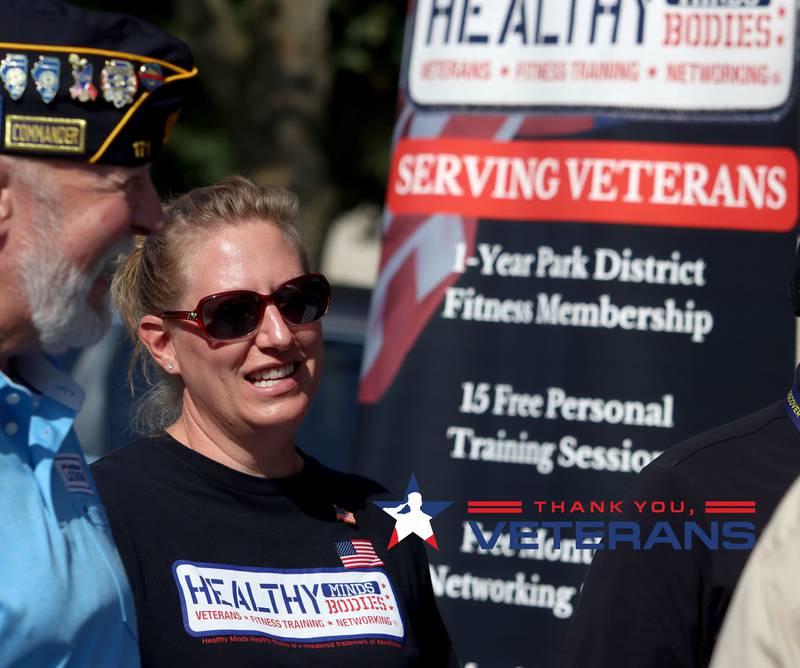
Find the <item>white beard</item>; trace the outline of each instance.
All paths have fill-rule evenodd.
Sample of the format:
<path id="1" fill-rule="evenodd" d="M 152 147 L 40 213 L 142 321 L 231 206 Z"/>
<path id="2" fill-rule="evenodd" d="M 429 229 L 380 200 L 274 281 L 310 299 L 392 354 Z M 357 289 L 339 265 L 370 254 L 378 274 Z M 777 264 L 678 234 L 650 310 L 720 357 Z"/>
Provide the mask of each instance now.
<path id="1" fill-rule="evenodd" d="M 111 321 L 110 300 L 107 293 L 99 312 L 90 306 L 88 299 L 94 283 L 108 260 L 130 247 L 132 241 L 127 239 L 101 259 L 85 274 L 68 261 L 57 242 L 59 227 L 53 211 L 43 206 L 38 214 L 33 238 L 19 254 L 16 262 L 22 289 L 27 299 L 32 323 L 37 331 L 40 344 L 44 351 L 53 354 L 59 354 L 70 348 L 79 348 L 99 341 L 108 329 Z"/>
<path id="2" fill-rule="evenodd" d="M 100 313 L 89 305 L 87 300 L 96 276 L 87 276 L 68 262 L 59 249 L 53 243 L 27 247 L 19 256 L 20 276 L 29 307 L 31 320 L 37 331 L 40 344 L 45 351 L 52 354 L 62 353 L 70 347 L 77 348 L 99 341 L 110 326 L 110 310 L 107 295 Z"/>

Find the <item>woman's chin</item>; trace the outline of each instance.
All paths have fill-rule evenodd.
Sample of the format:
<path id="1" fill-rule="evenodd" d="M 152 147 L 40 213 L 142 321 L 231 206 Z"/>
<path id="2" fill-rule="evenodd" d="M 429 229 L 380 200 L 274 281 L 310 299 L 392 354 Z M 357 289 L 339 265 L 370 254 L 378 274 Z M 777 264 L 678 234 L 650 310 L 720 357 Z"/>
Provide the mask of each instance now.
<path id="1" fill-rule="evenodd" d="M 310 401 L 306 395 L 298 391 L 269 395 L 257 393 L 252 393 L 251 398 L 255 397 L 255 403 L 247 402 L 241 407 L 248 411 L 245 420 L 252 429 L 272 429 L 281 427 L 298 429 L 310 406 Z"/>

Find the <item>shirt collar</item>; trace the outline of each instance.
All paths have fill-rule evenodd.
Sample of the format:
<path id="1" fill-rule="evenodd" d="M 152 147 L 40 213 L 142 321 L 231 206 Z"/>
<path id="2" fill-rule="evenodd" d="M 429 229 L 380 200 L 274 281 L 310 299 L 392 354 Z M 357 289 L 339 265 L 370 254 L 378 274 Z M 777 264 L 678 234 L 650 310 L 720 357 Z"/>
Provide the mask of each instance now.
<path id="1" fill-rule="evenodd" d="M 37 392 L 47 396 L 76 412 L 79 411 L 84 399 L 84 392 L 67 374 L 56 366 L 44 355 L 39 352 L 14 357 L 11 361 L 16 375 L 30 388 Z M 1 373 L 9 383 L 14 383 L 8 376 Z"/>

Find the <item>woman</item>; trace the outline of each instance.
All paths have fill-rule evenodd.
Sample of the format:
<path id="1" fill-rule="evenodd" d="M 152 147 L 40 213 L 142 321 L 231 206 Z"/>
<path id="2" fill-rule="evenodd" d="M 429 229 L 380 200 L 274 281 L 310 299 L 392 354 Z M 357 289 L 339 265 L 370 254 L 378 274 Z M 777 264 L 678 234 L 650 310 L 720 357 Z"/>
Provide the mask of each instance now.
<path id="1" fill-rule="evenodd" d="M 432 595 L 426 556 L 420 540 L 406 540 L 387 552 L 393 522 L 370 501 L 381 489 L 372 481 L 328 469 L 295 448 L 295 434 L 316 393 L 322 367 L 322 319 L 329 302 L 329 285 L 321 275 L 311 273 L 295 224 L 296 199 L 284 190 L 260 187 L 243 177 L 233 177 L 207 188 L 194 190 L 166 207 L 164 233 L 146 240 L 122 263 L 111 286 L 115 302 L 137 343 L 133 363 L 144 360 L 148 378 L 160 377 L 138 408 L 138 425 L 151 435 L 105 457 L 92 468 L 135 595 L 143 666 L 364 666 L 457 665 Z"/>

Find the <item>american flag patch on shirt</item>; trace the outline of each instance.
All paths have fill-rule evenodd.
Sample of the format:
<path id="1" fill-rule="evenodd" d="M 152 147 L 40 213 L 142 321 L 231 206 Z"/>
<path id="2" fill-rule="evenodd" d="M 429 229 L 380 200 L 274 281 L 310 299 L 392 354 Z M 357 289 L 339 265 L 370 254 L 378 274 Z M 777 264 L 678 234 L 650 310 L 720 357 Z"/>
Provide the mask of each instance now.
<path id="1" fill-rule="evenodd" d="M 374 551 L 371 541 L 364 539 L 351 539 L 353 540 L 340 541 L 336 542 L 336 550 L 345 568 L 358 568 L 380 566 L 384 566 L 384 564 Z"/>
<path id="2" fill-rule="evenodd" d="M 353 513 L 341 507 L 334 505 L 334 508 L 337 521 L 340 521 L 353 526 L 357 526 L 357 522 Z"/>

